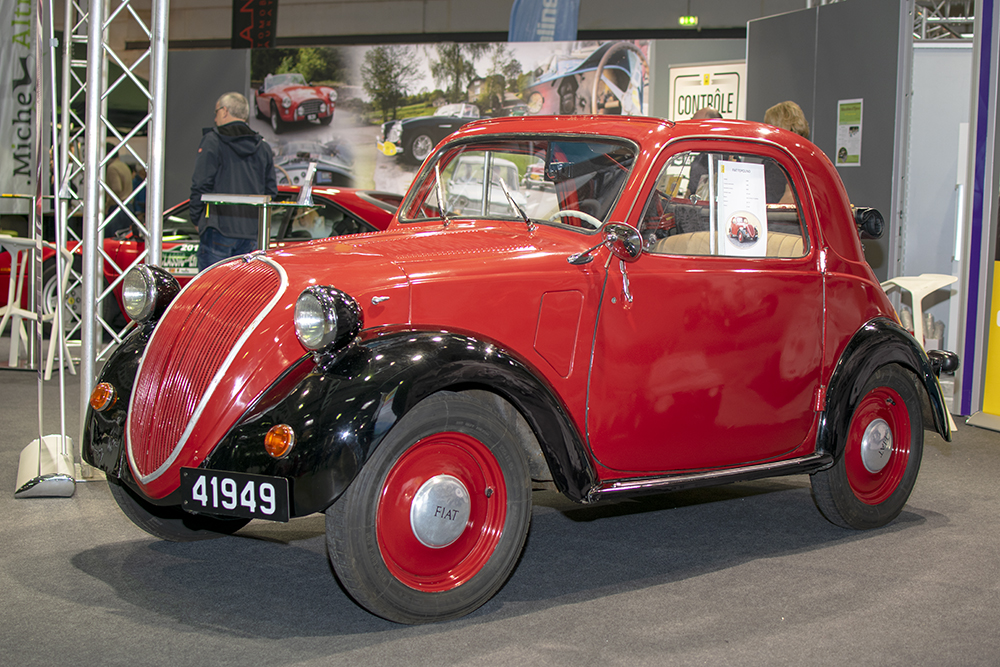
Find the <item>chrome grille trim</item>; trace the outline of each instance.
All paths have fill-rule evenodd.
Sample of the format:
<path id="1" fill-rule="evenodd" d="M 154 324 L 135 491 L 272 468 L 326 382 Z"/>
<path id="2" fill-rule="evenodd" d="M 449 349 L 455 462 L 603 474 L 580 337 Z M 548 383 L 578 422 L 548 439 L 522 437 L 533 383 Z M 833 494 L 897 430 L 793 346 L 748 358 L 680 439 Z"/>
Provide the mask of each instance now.
<path id="1" fill-rule="evenodd" d="M 273 310 L 288 288 L 288 277 L 282 266 L 265 256 L 248 255 L 245 261 L 263 261 L 275 269 L 279 277 L 279 285 L 274 295 L 240 336 L 213 377 L 185 427 L 178 442 L 164 462 L 154 471 L 146 475 L 141 475 L 138 464 L 134 456 L 131 438 L 132 416 L 135 411 L 129 410 L 125 432 L 126 448 L 132 473 L 143 485 L 157 479 L 169 469 L 183 449 L 208 403 L 237 355 L 265 317 Z M 144 351 L 136 377 L 141 378 L 146 357 Z M 139 384 L 138 381 L 133 387 L 133 394 L 130 398 L 130 406 L 135 398 L 134 394 Z M 177 299 L 173 301 L 162 317 L 167 317 Z M 150 345 L 156 337 L 154 332 Z"/>

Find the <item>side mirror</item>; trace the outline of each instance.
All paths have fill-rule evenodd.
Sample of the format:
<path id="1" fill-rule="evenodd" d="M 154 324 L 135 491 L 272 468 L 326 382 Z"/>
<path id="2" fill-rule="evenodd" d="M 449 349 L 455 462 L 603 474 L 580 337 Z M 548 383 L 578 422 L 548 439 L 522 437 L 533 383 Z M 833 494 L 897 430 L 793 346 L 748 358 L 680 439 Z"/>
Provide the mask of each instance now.
<path id="1" fill-rule="evenodd" d="M 633 262 L 637 260 L 642 252 L 643 245 L 641 235 L 637 229 L 628 224 L 611 222 L 604 225 L 601 232 L 605 237 L 605 241 L 614 256 L 626 262 Z"/>
<path id="2" fill-rule="evenodd" d="M 882 215 L 875 208 L 859 207 L 854 209 L 855 222 L 861 239 L 879 239 L 882 235 L 884 228 L 884 221 Z"/>
<path id="3" fill-rule="evenodd" d="M 643 248 L 642 237 L 636 228 L 624 223 L 609 222 L 603 225 L 599 233 L 602 241 L 589 249 L 569 256 L 567 260 L 570 264 L 579 265 L 586 264 L 594 260 L 593 252 L 603 246 L 607 246 L 613 255 L 623 261 L 631 263 L 637 260 L 641 254 Z"/>

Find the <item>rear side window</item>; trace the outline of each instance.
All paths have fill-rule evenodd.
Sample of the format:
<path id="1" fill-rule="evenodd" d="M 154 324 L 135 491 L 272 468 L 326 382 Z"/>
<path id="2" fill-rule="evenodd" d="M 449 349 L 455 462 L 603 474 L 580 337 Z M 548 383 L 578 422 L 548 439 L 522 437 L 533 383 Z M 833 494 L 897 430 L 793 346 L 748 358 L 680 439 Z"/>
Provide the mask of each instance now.
<path id="1" fill-rule="evenodd" d="M 808 253 L 808 240 L 803 223 L 798 195 L 790 178 L 778 162 L 770 158 L 746 154 L 703 151 L 687 151 L 673 156 L 659 173 L 655 187 L 644 207 L 640 223 L 645 249 L 654 254 L 713 256 L 772 257 L 801 257 Z"/>

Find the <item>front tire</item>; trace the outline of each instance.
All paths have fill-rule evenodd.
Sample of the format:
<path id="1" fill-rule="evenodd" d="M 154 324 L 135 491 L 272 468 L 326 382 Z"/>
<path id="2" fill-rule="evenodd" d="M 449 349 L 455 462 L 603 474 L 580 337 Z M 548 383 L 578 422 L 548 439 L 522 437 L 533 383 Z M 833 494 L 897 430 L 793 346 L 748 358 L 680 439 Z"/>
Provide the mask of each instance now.
<path id="1" fill-rule="evenodd" d="M 273 131 L 276 135 L 282 133 L 285 128 L 285 124 L 281 117 L 276 104 L 272 100 L 270 107 L 270 124 Z"/>
<path id="2" fill-rule="evenodd" d="M 421 133 L 415 136 L 407 142 L 403 155 L 409 161 L 414 164 L 420 164 L 429 156 L 435 145 L 434 141 L 429 135 Z"/>
<path id="3" fill-rule="evenodd" d="M 184 511 L 179 506 L 160 506 L 147 502 L 117 480 L 109 476 L 108 483 L 112 495 L 124 514 L 138 527 L 157 538 L 173 542 L 187 542 L 218 538 L 235 532 L 249 523 L 249 519 L 226 519 L 192 514 Z"/>
<path id="4" fill-rule="evenodd" d="M 410 624 L 441 621 L 467 615 L 490 599 L 509 577 L 523 548 L 530 520 L 531 502 L 528 464 L 510 421 L 520 416 L 501 399 L 484 391 L 456 393 L 442 392 L 425 399 L 403 417 L 386 438 L 342 497 L 326 511 L 327 541 L 331 562 L 342 585 L 361 606 L 388 620 Z"/>
<path id="5" fill-rule="evenodd" d="M 832 467 L 812 475 L 811 482 L 814 500 L 823 515 L 834 524 L 847 528 L 870 529 L 886 525 L 900 514 L 915 484 L 922 456 L 923 432 L 920 396 L 911 375 L 899 366 L 889 365 L 879 369 L 867 380 L 852 416 L 842 451 Z"/>

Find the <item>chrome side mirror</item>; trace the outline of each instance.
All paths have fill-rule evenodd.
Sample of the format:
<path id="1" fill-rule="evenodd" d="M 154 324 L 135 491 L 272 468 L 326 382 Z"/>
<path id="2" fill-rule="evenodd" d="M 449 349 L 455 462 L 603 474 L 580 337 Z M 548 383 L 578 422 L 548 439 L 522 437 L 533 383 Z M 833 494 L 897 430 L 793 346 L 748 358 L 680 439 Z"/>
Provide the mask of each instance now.
<path id="1" fill-rule="evenodd" d="M 593 261 L 593 252 L 603 246 L 607 246 L 613 255 L 624 262 L 635 262 L 641 254 L 643 246 L 641 236 L 636 228 L 624 223 L 609 222 L 603 225 L 599 233 L 602 238 L 601 242 L 585 251 L 571 255 L 567 259 L 570 264 L 579 265 L 586 264 Z"/>

